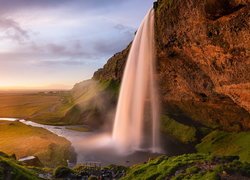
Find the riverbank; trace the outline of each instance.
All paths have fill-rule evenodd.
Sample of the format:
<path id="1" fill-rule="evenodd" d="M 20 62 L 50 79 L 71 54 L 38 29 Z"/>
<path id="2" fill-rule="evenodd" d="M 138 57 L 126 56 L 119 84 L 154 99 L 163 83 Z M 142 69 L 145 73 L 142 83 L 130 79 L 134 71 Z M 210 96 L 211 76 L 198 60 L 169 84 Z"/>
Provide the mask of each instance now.
<path id="1" fill-rule="evenodd" d="M 74 156 L 70 142 L 64 138 L 60 137 L 45 129 L 39 127 L 35 127 L 29 126 L 17 121 L 0 121 L 0 151 L 10 154 L 16 154 L 17 159 L 28 156 L 37 156 L 40 160 L 44 166 L 51 167 L 55 167 L 59 165 L 67 165 L 67 160 L 71 160 Z"/>

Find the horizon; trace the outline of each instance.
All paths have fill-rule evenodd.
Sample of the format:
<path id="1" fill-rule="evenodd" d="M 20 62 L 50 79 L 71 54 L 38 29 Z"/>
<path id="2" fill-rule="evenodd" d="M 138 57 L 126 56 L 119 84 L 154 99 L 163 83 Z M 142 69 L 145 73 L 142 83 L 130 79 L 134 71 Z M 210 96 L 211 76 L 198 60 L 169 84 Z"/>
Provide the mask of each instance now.
<path id="1" fill-rule="evenodd" d="M 15 0 L 6 1 L 0 0 L 0 40 L 0 90 L 43 90 L 54 89 L 69 90 L 77 83 L 91 78 L 93 74 L 97 69 L 101 68 L 112 55 L 123 50 L 133 39 L 136 31 L 147 12 L 153 5 L 154 0 L 149 0 L 145 1 L 139 0 L 116 1 L 112 0 L 105 2 L 99 0 L 75 1 L 64 0 L 59 2 L 51 1 L 47 0 L 43 1 Z"/>

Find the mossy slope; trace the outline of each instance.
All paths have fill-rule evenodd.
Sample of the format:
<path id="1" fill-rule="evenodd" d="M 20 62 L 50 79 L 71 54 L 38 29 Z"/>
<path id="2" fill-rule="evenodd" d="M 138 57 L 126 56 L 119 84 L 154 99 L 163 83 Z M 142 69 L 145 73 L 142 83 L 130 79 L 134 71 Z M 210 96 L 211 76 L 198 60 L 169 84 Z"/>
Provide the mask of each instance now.
<path id="1" fill-rule="evenodd" d="M 178 180 L 187 179 L 208 180 L 206 179 L 213 180 L 223 178 L 235 178 L 250 177 L 250 163 L 241 163 L 237 157 L 214 157 L 210 155 L 200 154 L 187 154 L 183 155 L 174 157 L 169 157 L 163 156 L 156 159 L 152 160 L 145 164 L 137 165 L 131 167 L 128 171 L 125 177 L 121 178 L 124 180 L 137 179 L 149 179 L 147 180 L 156 179 L 160 180 L 163 179 L 174 179 Z"/>
<path id="2" fill-rule="evenodd" d="M 203 138 L 201 143 L 196 146 L 198 152 L 205 153 L 210 153 L 213 155 L 237 155 L 239 156 L 241 161 L 243 161 L 250 162 L 250 132 L 240 132 L 238 133 L 234 132 L 234 133 L 219 131 L 217 130 L 212 132 Z"/>
<path id="3" fill-rule="evenodd" d="M 2 153 L 1 152 L 0 159 L 0 179 L 3 180 L 38 180 L 40 179 L 35 171 L 29 169 L 21 165 L 16 161 L 13 159 Z"/>

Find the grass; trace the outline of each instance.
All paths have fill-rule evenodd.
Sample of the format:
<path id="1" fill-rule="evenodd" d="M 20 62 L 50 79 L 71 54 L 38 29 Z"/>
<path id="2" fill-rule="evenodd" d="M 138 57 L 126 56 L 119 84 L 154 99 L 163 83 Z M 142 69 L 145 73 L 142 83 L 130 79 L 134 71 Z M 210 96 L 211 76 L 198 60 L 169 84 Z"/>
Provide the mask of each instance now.
<path id="1" fill-rule="evenodd" d="M 243 161 L 250 162 L 250 132 L 238 132 L 240 133 L 235 132 L 233 133 L 215 130 L 202 139 L 202 142 L 195 147 L 199 151 L 197 152 L 206 153 L 210 153 L 214 155 L 235 155 L 239 156 L 241 161 Z"/>
<path id="2" fill-rule="evenodd" d="M 100 81 L 100 86 L 101 88 L 106 90 L 110 92 L 116 96 L 118 99 L 118 97 L 120 90 L 120 83 L 116 81 L 112 80 L 107 80 L 109 81 Z"/>
<path id="3" fill-rule="evenodd" d="M 62 117 L 64 117 L 65 113 L 70 109 L 73 103 L 71 96 L 68 92 L 59 92 L 55 93 L 33 93 L 29 94 L 25 93 L 17 93 L 13 94 L 7 93 L 0 93 L 0 117 L 8 117 L 23 118 L 38 122 L 38 123 L 56 125 L 62 125 L 66 123 L 61 122 Z"/>
<path id="4" fill-rule="evenodd" d="M 242 163 L 236 159 L 238 157 L 214 157 L 210 155 L 202 154 L 186 154 L 181 156 L 171 157 L 163 156 L 150 161 L 145 164 L 141 164 L 130 167 L 125 177 L 121 178 L 124 180 L 137 179 L 151 180 L 152 179 L 158 180 L 165 179 L 181 180 L 184 179 L 209 180 L 213 180 L 220 179 L 220 177 L 223 177 L 223 173 L 226 173 L 228 176 L 240 179 L 241 175 L 250 177 L 250 164 L 246 163 Z"/>
<path id="5" fill-rule="evenodd" d="M 71 158 L 71 154 L 70 150 L 71 146 L 70 142 L 65 139 L 54 134 L 42 128 L 33 127 L 25 125 L 19 122 L 14 122 L 0 121 L 0 150 L 9 154 L 16 154 L 17 158 L 28 156 L 37 156 L 44 165 L 50 167 L 54 167 L 60 165 L 66 165 L 67 163 L 66 161 Z"/>
<path id="6" fill-rule="evenodd" d="M 68 92 L 63 91 L 61 92 L 46 92 L 34 93 L 36 92 L 28 93 L 0 93 L 0 117 L 21 118 L 33 121 L 41 124 L 52 125 L 77 125 L 85 123 L 95 124 L 93 126 L 101 125 L 101 122 L 98 122 L 98 118 L 103 120 L 104 115 L 107 115 L 107 103 L 114 103 L 114 99 L 117 99 L 119 91 L 119 84 L 115 81 L 105 81 L 97 82 L 92 80 L 88 80 L 77 84 L 72 91 Z"/>
<path id="7" fill-rule="evenodd" d="M 77 84 L 75 86 L 72 90 L 72 95 L 74 104 L 69 111 L 68 111 L 63 119 L 64 123 L 77 125 L 82 124 L 86 124 L 91 128 L 95 129 L 103 125 L 105 120 L 109 114 L 110 110 L 112 111 L 115 106 L 116 102 L 115 102 L 118 97 L 119 89 L 119 84 L 115 81 L 109 80 L 111 81 L 100 81 L 100 82 L 92 80 L 88 80 Z"/>
<path id="8" fill-rule="evenodd" d="M 197 140 L 196 137 L 196 133 L 197 133 L 195 128 L 191 126 L 189 126 L 182 124 L 167 116 L 162 116 L 161 121 L 161 131 L 173 137 L 181 142 L 186 144 L 194 142 Z"/>
<path id="9" fill-rule="evenodd" d="M 0 156 L 0 179 L 5 179 L 22 180 L 26 179 L 29 180 L 37 180 L 42 179 L 38 177 L 35 171 L 29 169 L 19 164 L 18 163 L 18 162 L 13 159 L 6 157 Z"/>

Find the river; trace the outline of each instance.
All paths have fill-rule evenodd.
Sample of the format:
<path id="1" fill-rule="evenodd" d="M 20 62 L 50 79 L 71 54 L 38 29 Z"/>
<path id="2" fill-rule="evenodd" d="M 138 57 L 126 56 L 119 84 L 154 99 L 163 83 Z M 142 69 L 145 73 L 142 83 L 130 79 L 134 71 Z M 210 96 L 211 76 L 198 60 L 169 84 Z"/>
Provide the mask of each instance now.
<path id="1" fill-rule="evenodd" d="M 116 150 L 111 138 L 111 134 L 100 132 L 83 132 L 67 129 L 69 127 L 80 127 L 78 126 L 55 126 L 39 124 L 31 121 L 27 121 L 23 119 L 11 118 L 0 118 L 0 121 L 19 121 L 24 124 L 29 125 L 35 127 L 40 127 L 46 129 L 51 132 L 57 135 L 65 138 L 70 141 L 77 155 L 77 164 L 92 162 L 97 162 L 102 164 L 100 165 L 107 165 L 114 164 L 128 166 L 138 163 L 146 162 L 150 157 L 151 158 L 156 156 L 160 154 L 153 154 L 146 151 L 139 151 L 132 154 L 119 154 Z"/>

